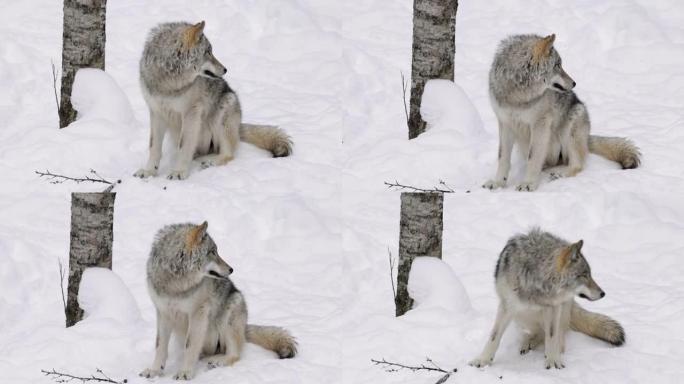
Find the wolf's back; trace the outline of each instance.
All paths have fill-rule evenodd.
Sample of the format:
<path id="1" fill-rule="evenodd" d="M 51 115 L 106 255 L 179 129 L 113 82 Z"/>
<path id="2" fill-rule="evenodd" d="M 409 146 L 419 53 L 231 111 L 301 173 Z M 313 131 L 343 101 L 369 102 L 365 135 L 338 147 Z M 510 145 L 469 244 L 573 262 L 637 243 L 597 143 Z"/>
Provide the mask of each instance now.
<path id="1" fill-rule="evenodd" d="M 248 342 L 255 344 L 275 352 L 281 358 L 291 358 L 295 356 L 297 352 L 297 343 L 293 336 L 286 330 L 280 327 L 272 326 L 266 326 L 247 324 L 246 337 Z"/>
<path id="2" fill-rule="evenodd" d="M 615 320 L 605 315 L 585 310 L 575 302 L 571 308 L 570 325 L 571 329 L 580 332 L 587 334 L 589 336 L 603 340 L 615 346 L 621 346 L 625 341 L 625 332 L 622 326 Z"/>

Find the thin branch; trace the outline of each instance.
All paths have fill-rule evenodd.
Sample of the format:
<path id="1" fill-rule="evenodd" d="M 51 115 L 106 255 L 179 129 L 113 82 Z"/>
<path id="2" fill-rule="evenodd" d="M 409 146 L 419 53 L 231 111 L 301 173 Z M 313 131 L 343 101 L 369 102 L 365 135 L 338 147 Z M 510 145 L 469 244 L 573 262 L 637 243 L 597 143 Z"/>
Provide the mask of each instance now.
<path id="1" fill-rule="evenodd" d="M 406 101 L 406 94 L 408 87 L 408 82 L 405 78 L 404 74 L 400 71 L 401 78 L 402 84 L 402 95 L 405 114 L 407 126 L 408 126 L 409 122 L 409 115 L 407 106 Z"/>
<path id="2" fill-rule="evenodd" d="M 57 111 L 59 112 L 60 106 L 57 89 L 57 81 L 58 75 L 53 61 L 51 60 L 52 73 L 53 79 L 53 87 L 55 99 L 57 107 Z"/>
<path id="3" fill-rule="evenodd" d="M 423 370 L 428 371 L 438 372 L 445 373 L 438 380 L 435 384 L 442 384 L 448 380 L 453 373 L 457 372 L 457 368 L 453 368 L 452 370 L 448 371 L 443 369 L 434 363 L 434 361 L 429 358 L 426 358 L 426 362 L 427 362 L 432 366 L 427 366 L 424 364 L 417 366 L 407 365 L 388 361 L 383 358 L 382 360 L 370 359 L 374 364 L 385 368 L 386 372 L 395 372 L 399 371 L 403 369 L 409 370 L 415 372 Z"/>
<path id="4" fill-rule="evenodd" d="M 59 372 L 54 369 L 50 371 L 45 370 L 41 369 L 41 372 L 46 376 L 51 378 L 55 381 L 59 383 L 65 383 L 69 382 L 73 380 L 78 380 L 82 383 L 91 382 L 101 382 L 117 384 L 124 384 L 128 382 L 127 379 L 125 379 L 118 381 L 112 379 L 104 373 L 101 369 L 96 368 L 97 376 L 94 373 L 89 376 L 78 376 L 67 373 Z"/>
<path id="5" fill-rule="evenodd" d="M 392 288 L 393 296 L 396 302 L 396 291 L 394 281 L 394 272 L 393 274 L 394 268 L 394 259 L 390 250 L 388 246 L 388 255 L 390 271 L 390 277 Z"/>
<path id="6" fill-rule="evenodd" d="M 72 181 L 78 184 L 83 182 L 102 183 L 110 186 L 103 192 L 110 192 L 115 185 L 121 183 L 121 179 L 114 182 L 105 179 L 96 172 L 95 170 L 91 169 L 90 173 L 93 177 L 86 175 L 85 177 L 79 178 L 56 174 L 52 173 L 48 170 L 44 171 L 46 172 L 33 171 L 41 177 L 46 177 L 51 184 L 60 184 L 66 181 Z"/>
<path id="7" fill-rule="evenodd" d="M 408 185 L 404 185 L 395 180 L 395 183 L 384 182 L 384 184 L 388 186 L 389 189 L 396 188 L 400 190 L 410 190 L 419 192 L 436 193 L 454 193 L 455 191 L 444 182 L 440 179 L 438 184 L 440 187 L 436 186 L 431 189 L 426 189 L 412 186 Z"/>
<path id="8" fill-rule="evenodd" d="M 58 257 L 58 262 L 60 278 L 60 287 L 63 304 L 64 311 L 66 315 L 66 307 L 67 307 L 64 290 L 64 284 L 65 270 L 62 263 L 60 259 Z"/>

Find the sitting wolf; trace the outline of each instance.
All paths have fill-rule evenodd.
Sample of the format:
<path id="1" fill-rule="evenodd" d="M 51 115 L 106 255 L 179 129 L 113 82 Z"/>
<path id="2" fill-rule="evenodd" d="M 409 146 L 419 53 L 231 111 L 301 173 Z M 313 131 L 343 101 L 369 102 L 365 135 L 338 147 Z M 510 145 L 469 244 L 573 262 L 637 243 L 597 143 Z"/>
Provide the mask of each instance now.
<path id="1" fill-rule="evenodd" d="M 140 64 L 140 79 L 142 92 L 150 111 L 150 123 L 149 158 L 146 166 L 135 173 L 137 177 L 146 178 L 157 174 L 162 151 L 162 145 L 167 129 L 179 150 L 173 171 L 168 175 L 168 179 L 183 179 L 187 177 L 192 160 L 197 157 L 203 168 L 225 164 L 233 159 L 238 142 L 242 140 L 269 151 L 276 157 L 288 156 L 292 151 L 292 139 L 282 130 L 273 126 L 262 126 L 242 123 L 240 104 L 236 94 L 222 77 L 228 71 L 213 55 L 211 45 L 203 33 L 204 21 L 194 25 L 182 22 L 164 23 L 152 29 L 146 42 Z"/>
<path id="2" fill-rule="evenodd" d="M 545 368 L 564 368 L 561 355 L 564 350 L 566 332 L 571 329 L 605 341 L 618 347 L 625 342 L 625 331 L 618 322 L 604 315 L 587 311 L 577 304 L 573 297 L 577 296 L 593 301 L 604 297 L 605 293 L 592 278 L 590 267 L 581 251 L 583 244 L 582 240 L 572 244 L 539 229 L 534 229 L 527 234 L 515 236 L 509 239 L 498 259 L 495 270 L 495 287 L 500 300 L 494 326 L 480 355 L 469 364 L 478 367 L 491 364 L 502 336 L 511 320 L 515 320 L 526 331 L 519 351 L 523 355 L 543 342 L 546 360 Z"/>
<path id="3" fill-rule="evenodd" d="M 245 341 L 257 344 L 278 354 L 280 358 L 293 358 L 297 351 L 297 342 L 285 329 L 272 326 L 262 326 L 247 324 L 247 307 L 243 296 L 228 277 L 234 271 L 218 254 L 216 244 L 206 232 L 208 225 L 206 221 L 202 225 L 184 224 L 167 225 L 157 233 L 147 265 L 147 280 L 149 293 L 156 308 L 157 320 L 156 352 L 152 366 L 139 374 L 144 377 L 160 376 L 167 358 L 169 338 L 174 331 L 184 342 L 185 350 L 181 369 L 173 378 L 187 380 L 192 378 L 195 365 L 201 355 L 207 356 L 209 367 L 231 365 L 239 359 Z"/>
<path id="4" fill-rule="evenodd" d="M 625 169 L 638 167 L 640 163 L 640 152 L 629 139 L 590 135 L 590 122 L 587 109 L 574 92 L 575 82 L 563 69 L 561 58 L 553 46 L 555 35 L 544 37 L 533 35 L 514 35 L 502 41 L 495 56 L 489 75 L 489 90 L 491 103 L 498 120 L 499 132 L 498 166 L 495 178 L 485 183 L 484 188 L 493 189 L 503 187 L 507 184 L 513 145 L 517 144 L 521 153 L 527 161 L 525 179 L 515 188 L 520 191 L 532 191 L 537 188 L 542 170 L 546 168 L 552 179 L 574 176 L 583 169 L 589 152 L 597 154 L 618 163 Z"/>

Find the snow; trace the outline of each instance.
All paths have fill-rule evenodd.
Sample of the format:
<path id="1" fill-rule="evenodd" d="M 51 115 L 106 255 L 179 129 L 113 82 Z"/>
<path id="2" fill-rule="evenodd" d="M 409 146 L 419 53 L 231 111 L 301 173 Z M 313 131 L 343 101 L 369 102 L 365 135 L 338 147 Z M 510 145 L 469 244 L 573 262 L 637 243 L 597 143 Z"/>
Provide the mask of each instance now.
<path id="1" fill-rule="evenodd" d="M 278 360 L 271 353 L 251 344 L 233 367 L 210 370 L 199 364 L 195 382 L 278 383 L 434 383 L 438 377 L 429 373 L 387 372 L 369 362 L 372 357 L 419 365 L 427 355 L 443 368 L 459 368 L 448 382 L 605 383 L 676 383 L 684 372 L 684 332 L 680 324 L 684 308 L 684 203 L 684 174 L 680 153 L 684 143 L 684 11 L 679 0 L 532 1 L 460 1 L 456 29 L 455 84 L 431 81 L 424 107 L 435 111 L 430 131 L 408 142 L 399 73 L 410 74 L 412 1 L 261 1 L 141 2 L 124 0 L 107 4 L 106 72 L 80 72 L 81 117 L 68 128 L 59 131 L 49 63 L 60 67 L 62 2 L 38 0 L 31 2 L 6 2 L 0 15 L 0 118 L 0 168 L 3 178 L 0 201 L 0 381 L 10 383 L 50 382 L 39 370 L 52 368 L 86 375 L 101 367 L 109 376 L 135 383 L 150 383 L 136 375 L 153 360 L 156 315 L 145 286 L 145 264 L 154 233 L 166 223 L 206 220 L 222 256 L 235 268 L 234 281 L 247 297 L 251 322 L 284 326 L 298 338 L 301 353 L 292 360 Z M 228 166 L 203 170 L 194 167 L 187 181 L 137 180 L 131 175 L 146 162 L 150 119 L 138 85 L 138 63 L 147 31 L 160 21 L 204 21 L 217 58 L 228 68 L 227 79 L 240 96 L 245 122 L 278 124 L 292 135 L 295 144 L 293 157 L 275 159 L 245 143 Z M 487 74 L 498 42 L 511 33 L 556 33 L 556 46 L 591 115 L 594 133 L 630 137 L 644 153 L 643 167 L 627 171 L 592 154 L 584 171 L 574 178 L 542 183 L 535 193 L 519 193 L 512 188 L 491 192 L 479 187 L 496 172 L 497 124 L 487 96 Z M 492 276 L 496 259 L 507 238 L 536 224 L 569 240 L 581 239 L 595 279 L 608 296 L 584 307 L 617 318 L 627 330 L 627 343 L 618 349 L 576 333 L 568 335 L 564 370 L 544 370 L 542 351 L 518 355 L 518 329 L 510 327 L 491 367 L 476 369 L 466 365 L 481 350 L 494 319 L 497 302 Z M 33 173 L 45 169 L 74 176 L 86 175 L 92 167 L 104 177 L 116 181 L 113 274 L 88 274 L 93 292 L 88 318 L 65 330 L 57 260 L 68 263 L 70 192 L 102 191 L 101 184 L 50 184 Z M 398 254 L 399 192 L 388 190 L 383 181 L 395 181 L 430 188 L 442 180 L 456 191 L 444 198 L 443 263 L 418 261 L 417 308 L 395 319 L 387 253 Z M 152 382 L 168 383 L 179 366 L 180 350 L 172 347 L 165 376 Z M 165 148 L 160 173 L 169 173 L 172 148 Z M 519 180 L 523 163 L 514 157 L 511 179 Z"/>
<path id="2" fill-rule="evenodd" d="M 430 127 L 440 127 L 436 129 L 450 130 L 454 130 L 462 134 L 461 140 L 467 141 L 469 145 L 475 144 L 480 141 L 484 132 L 483 123 L 479 114 L 470 99 L 462 88 L 453 82 L 448 80 L 434 79 L 426 82 L 421 104 L 420 112 L 423 120 L 427 122 Z"/>
<path id="3" fill-rule="evenodd" d="M 82 122 L 101 119 L 120 124 L 129 124 L 133 122 L 134 118 L 132 108 L 128 99 L 123 91 L 112 77 L 103 70 L 91 68 L 82 68 L 77 71 L 75 77 L 72 92 L 72 103 L 74 108 L 78 113 L 78 122 Z"/>
<path id="4" fill-rule="evenodd" d="M 414 300 L 413 310 L 422 312 L 429 309 L 436 308 L 444 309 L 458 313 L 468 312 L 472 307 L 465 289 L 452 269 L 443 261 L 435 257 L 420 257 L 415 259 L 412 265 L 408 286 L 408 290 L 410 295 Z"/>
<path id="5" fill-rule="evenodd" d="M 119 276 L 107 268 L 92 267 L 86 269 L 83 273 L 79 289 L 78 299 L 79 305 L 84 311 L 84 320 L 89 322 L 105 319 L 112 319 L 123 323 L 132 322 L 140 319 L 140 312 L 133 296 Z"/>

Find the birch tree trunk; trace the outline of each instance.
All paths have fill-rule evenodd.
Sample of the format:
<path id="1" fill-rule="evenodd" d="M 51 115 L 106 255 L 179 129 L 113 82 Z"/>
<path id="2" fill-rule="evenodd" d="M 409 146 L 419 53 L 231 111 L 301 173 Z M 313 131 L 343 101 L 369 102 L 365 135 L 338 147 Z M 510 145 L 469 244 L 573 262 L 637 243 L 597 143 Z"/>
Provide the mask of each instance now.
<path id="1" fill-rule="evenodd" d="M 397 294 L 395 298 L 396 316 L 401 316 L 412 308 L 413 300 L 409 295 L 407 287 L 412 263 L 415 257 L 422 256 L 442 257 L 443 203 L 443 193 L 405 192 L 401 195 L 401 206 L 399 252 L 399 260 L 397 278 Z"/>
<path id="2" fill-rule="evenodd" d="M 458 4 L 458 0 L 414 0 L 411 87 L 409 123 L 409 139 L 413 139 L 425 131 L 425 123 L 420 116 L 420 106 L 423 92 L 426 81 L 430 79 L 446 79 L 453 80 L 455 47 L 455 18 Z"/>
<path id="3" fill-rule="evenodd" d="M 100 193 L 72 193 L 70 246 L 69 265 L 68 294 L 66 313 L 66 326 L 70 327 L 82 319 L 83 312 L 78 303 L 78 292 L 83 271 L 90 266 L 112 268 L 113 218 L 113 210 L 116 193 L 108 192 Z"/>
<path id="4" fill-rule="evenodd" d="M 62 62 L 61 95 L 59 112 L 60 128 L 64 128 L 76 119 L 76 111 L 72 108 L 71 97 L 72 87 L 76 71 L 80 68 L 94 68 L 105 69 L 105 38 L 106 0 L 63 0 L 63 39 Z"/>

